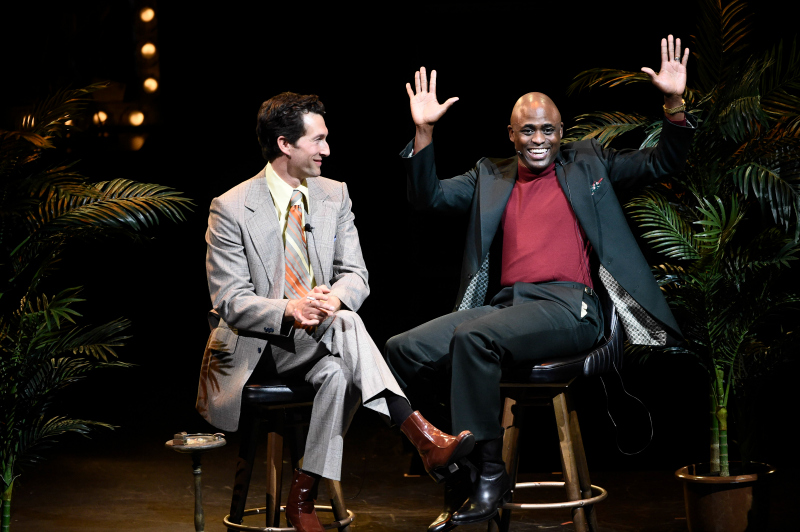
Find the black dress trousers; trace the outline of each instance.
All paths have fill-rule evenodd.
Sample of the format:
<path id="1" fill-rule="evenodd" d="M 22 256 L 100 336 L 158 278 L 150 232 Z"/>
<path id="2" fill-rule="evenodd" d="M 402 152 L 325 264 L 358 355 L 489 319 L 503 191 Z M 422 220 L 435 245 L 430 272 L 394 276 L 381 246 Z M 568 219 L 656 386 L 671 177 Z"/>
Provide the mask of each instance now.
<path id="1" fill-rule="evenodd" d="M 570 355 L 590 349 L 603 334 L 602 312 L 597 295 L 583 284 L 575 282 L 552 282 L 548 283 L 520 283 L 504 288 L 485 306 L 455 312 L 433 320 L 392 338 L 386 344 L 385 355 L 389 366 L 401 387 L 410 392 L 412 400 L 422 391 L 440 388 L 451 370 L 450 407 L 453 435 L 465 430 L 471 430 L 478 441 L 494 439 L 502 434 L 500 419 L 502 409 L 499 385 L 503 368 L 529 367 L 542 359 Z"/>

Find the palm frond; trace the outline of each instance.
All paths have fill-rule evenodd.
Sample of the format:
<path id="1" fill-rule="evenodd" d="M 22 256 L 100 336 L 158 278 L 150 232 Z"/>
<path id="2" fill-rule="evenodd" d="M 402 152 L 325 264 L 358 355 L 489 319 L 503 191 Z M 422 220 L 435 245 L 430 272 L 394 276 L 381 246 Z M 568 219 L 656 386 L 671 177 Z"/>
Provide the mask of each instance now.
<path id="1" fill-rule="evenodd" d="M 70 307 L 74 303 L 84 300 L 76 297 L 80 290 L 80 286 L 64 290 L 49 300 L 46 295 L 42 295 L 26 299 L 23 303 L 20 312 L 20 320 L 22 324 L 30 323 L 37 326 L 44 323 L 46 332 L 52 332 L 60 328 L 62 319 L 74 323 L 74 318 L 82 315 Z"/>
<path id="2" fill-rule="evenodd" d="M 775 222 L 788 230 L 793 216 L 796 221 L 800 210 L 800 187 L 784 181 L 776 171 L 756 163 L 747 163 L 731 169 L 729 173 L 733 181 L 747 198 L 751 190 L 758 200 L 763 212 L 771 212 Z"/>
<path id="3" fill-rule="evenodd" d="M 130 321 L 126 319 L 117 319 L 90 329 L 82 328 L 77 330 L 72 334 L 63 336 L 57 347 L 58 351 L 68 350 L 76 354 L 84 354 L 95 359 L 107 361 L 109 357 L 117 358 L 117 354 L 114 348 L 123 346 L 126 339 L 131 337 L 122 333 L 130 326 Z"/>
<path id="4" fill-rule="evenodd" d="M 618 112 L 596 112 L 579 115 L 575 119 L 576 124 L 568 129 L 569 138 L 564 140 L 583 140 L 595 138 L 605 147 L 618 136 L 628 132 L 645 126 L 649 122 L 639 114 Z"/>
<path id="5" fill-rule="evenodd" d="M 681 260 L 694 260 L 700 258 L 700 253 L 695 235 L 690 226 L 675 206 L 671 204 L 664 196 L 653 191 L 647 191 L 642 195 L 637 197 L 630 201 L 626 206 L 633 218 L 644 228 L 655 228 L 651 231 L 646 232 L 643 236 L 654 248 L 669 257 Z"/>
<path id="6" fill-rule="evenodd" d="M 800 112 L 800 99 L 796 93 L 800 83 L 800 49 L 797 45 L 797 38 L 793 38 L 787 50 L 785 50 L 783 40 L 779 40 L 772 48 L 766 51 L 759 61 L 769 65 L 761 77 L 760 92 L 765 112 L 774 119 L 779 119 L 789 114 L 796 114 Z"/>
<path id="7" fill-rule="evenodd" d="M 160 214 L 174 222 L 185 220 L 184 210 L 191 210 L 193 202 L 173 189 L 161 185 L 136 182 L 124 179 L 111 180 L 93 185 L 99 195 L 95 197 L 82 197 L 76 196 L 56 198 L 41 203 L 37 211 L 29 213 L 28 222 L 33 230 L 60 231 L 100 226 L 115 229 L 134 231 L 140 231 L 158 224 Z"/>
<path id="8" fill-rule="evenodd" d="M 723 7 L 721 0 L 703 0 L 699 2 L 698 19 L 698 32 L 692 36 L 694 43 L 692 47 L 696 62 L 699 82 L 701 89 L 705 92 L 710 92 L 720 79 L 725 78 L 724 74 L 730 62 L 730 58 L 743 50 L 748 45 L 744 39 L 750 33 L 746 3 L 742 0 L 733 0 Z"/>
<path id="9" fill-rule="evenodd" d="M 655 147 L 658 143 L 660 139 L 661 134 L 663 127 L 663 120 L 658 120 L 654 122 L 647 126 L 646 135 L 644 141 L 640 144 L 640 149 Z"/>
<path id="10" fill-rule="evenodd" d="M 713 200 L 708 198 L 698 198 L 698 205 L 697 210 L 704 216 L 693 223 L 703 226 L 703 232 L 696 234 L 696 239 L 709 247 L 715 252 L 723 248 L 731 239 L 734 235 L 738 226 L 745 213 L 740 207 L 740 203 L 735 195 L 730 198 L 730 205 L 726 206 L 720 197 L 714 196 Z"/>
<path id="11" fill-rule="evenodd" d="M 575 76 L 572 81 L 567 90 L 568 95 L 598 86 L 605 87 L 613 87 L 635 83 L 650 82 L 649 76 L 642 72 L 634 72 L 616 69 L 598 68 L 594 68 L 582 72 Z"/>
<path id="12" fill-rule="evenodd" d="M 101 427 L 114 430 L 115 426 L 108 424 L 89 420 L 73 419 L 63 416 L 58 416 L 48 419 L 40 418 L 26 429 L 20 432 L 17 450 L 18 460 L 23 464 L 31 464 L 41 461 L 42 457 L 37 453 L 54 443 L 56 438 L 67 433 L 76 433 L 86 437 L 93 427 Z"/>

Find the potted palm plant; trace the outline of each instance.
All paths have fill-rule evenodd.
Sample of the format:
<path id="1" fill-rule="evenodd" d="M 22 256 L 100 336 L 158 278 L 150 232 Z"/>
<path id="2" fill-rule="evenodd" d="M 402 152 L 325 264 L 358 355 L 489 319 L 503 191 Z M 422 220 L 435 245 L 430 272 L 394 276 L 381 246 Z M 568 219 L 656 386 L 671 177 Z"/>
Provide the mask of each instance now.
<path id="1" fill-rule="evenodd" d="M 745 417 L 747 392 L 793 338 L 800 298 L 786 289 L 786 270 L 798 252 L 800 197 L 800 54 L 796 41 L 776 43 L 767 49 L 753 49 L 745 1 L 701 0 L 693 51 L 696 85 L 686 90 L 685 102 L 700 124 L 684 171 L 663 182 L 656 183 L 625 206 L 644 232 L 643 237 L 663 260 L 652 268 L 685 334 L 686 346 L 661 350 L 690 352 L 708 373 L 710 451 L 708 463 L 684 467 L 675 474 L 684 481 L 689 530 L 744 530 L 764 519 L 759 502 L 749 503 L 758 480 L 770 476 L 771 467 L 751 462 L 751 447 L 740 448 L 743 463 L 733 468 L 729 459 L 729 412 L 733 403 L 738 403 L 737 429 L 750 425 Z M 645 132 L 642 147 L 655 146 L 661 131 L 661 118 L 625 112 L 597 112 L 579 116 L 569 135 L 575 139 L 596 138 L 606 146 L 623 133 L 638 130 Z M 596 68 L 578 74 L 569 91 L 650 82 L 645 73 Z M 720 512 L 707 505 L 724 499 L 732 503 L 730 511 Z M 743 499 L 733 498 L 731 486 L 743 487 Z M 723 516 L 731 519 L 723 523 L 711 523 Z M 739 441 L 748 441 L 747 434 L 740 434 Z"/>
<path id="2" fill-rule="evenodd" d="M 7 532 L 10 526 L 10 506 L 13 487 L 23 465 L 39 462 L 41 449 L 55 443 L 55 438 L 68 432 L 86 434 L 94 427 L 112 427 L 104 423 L 74 418 L 53 412 L 54 400 L 60 391 L 98 369 L 129 365 L 116 360 L 116 348 L 123 344 L 128 320 L 117 319 L 96 327 L 78 324 L 79 288 L 68 288 L 49 296 L 41 292 L 42 281 L 55 271 L 64 252 L 75 242 L 122 235 L 135 237 L 164 217 L 176 222 L 182 220 L 192 201 L 166 187 L 121 179 L 92 183 L 74 170 L 74 163 L 64 162 L 64 152 L 58 149 L 59 141 L 75 128 L 89 102 L 86 96 L 103 85 L 93 85 L 83 89 L 60 91 L 36 106 L 16 131 L 0 131 L 0 474 L 2 497 L 0 531 Z"/>

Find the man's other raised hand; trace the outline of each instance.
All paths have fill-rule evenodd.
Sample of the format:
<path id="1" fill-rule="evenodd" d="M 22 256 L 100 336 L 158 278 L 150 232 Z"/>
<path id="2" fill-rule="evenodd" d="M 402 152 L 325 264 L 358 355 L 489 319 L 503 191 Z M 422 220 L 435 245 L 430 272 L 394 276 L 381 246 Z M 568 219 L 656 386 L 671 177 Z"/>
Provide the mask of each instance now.
<path id="1" fill-rule="evenodd" d="M 686 67 L 690 52 L 688 48 L 681 50 L 681 40 L 670 35 L 666 38 L 661 40 L 661 65 L 658 73 L 647 67 L 640 68 L 642 72 L 647 73 L 653 84 L 663 93 L 666 107 L 669 108 L 681 105 L 682 96 L 686 87 L 687 74 Z M 677 115 L 674 119 L 681 119 Z"/>
<path id="2" fill-rule="evenodd" d="M 457 97 L 448 98 L 442 105 L 438 102 L 436 94 L 436 85 L 437 75 L 436 70 L 432 70 L 429 85 L 425 66 L 415 73 L 415 89 L 413 91 L 410 83 L 405 84 L 409 96 L 412 119 L 417 129 L 415 140 L 415 153 L 420 151 L 431 142 L 433 125 L 442 117 L 452 104 L 458 101 Z"/>

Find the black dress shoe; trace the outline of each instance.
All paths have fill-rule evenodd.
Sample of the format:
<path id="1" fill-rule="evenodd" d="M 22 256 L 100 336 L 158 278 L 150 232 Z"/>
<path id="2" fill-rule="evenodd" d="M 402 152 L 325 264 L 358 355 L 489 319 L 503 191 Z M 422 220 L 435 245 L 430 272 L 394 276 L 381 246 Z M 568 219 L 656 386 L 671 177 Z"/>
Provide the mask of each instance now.
<path id="1" fill-rule="evenodd" d="M 455 511 L 459 509 L 468 499 L 472 490 L 472 485 L 474 473 L 471 468 L 465 466 L 451 476 L 447 478 L 445 484 L 444 505 L 441 514 L 428 526 L 428 532 L 446 532 L 454 528 L 458 525 L 452 521 L 452 517 Z"/>
<path id="2" fill-rule="evenodd" d="M 512 490 L 511 480 L 505 469 L 505 465 L 502 459 L 502 446 L 503 440 L 502 436 L 496 439 L 476 443 L 478 475 L 468 501 L 452 516 L 452 522 L 456 525 L 479 523 L 493 518 L 498 515 L 498 510 L 503 504 L 511 502 Z"/>

